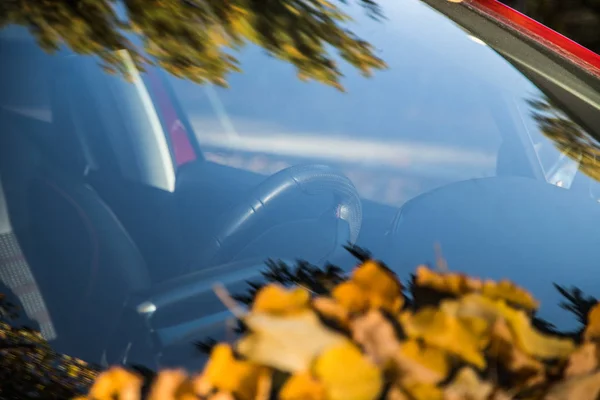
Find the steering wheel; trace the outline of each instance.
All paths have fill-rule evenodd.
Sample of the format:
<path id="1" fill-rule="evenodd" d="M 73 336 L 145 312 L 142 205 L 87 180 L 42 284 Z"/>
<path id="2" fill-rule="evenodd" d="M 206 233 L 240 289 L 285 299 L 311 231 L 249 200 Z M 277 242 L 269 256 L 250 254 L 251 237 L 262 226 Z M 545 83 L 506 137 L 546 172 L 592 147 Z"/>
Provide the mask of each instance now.
<path id="1" fill-rule="evenodd" d="M 218 225 L 220 230 L 204 245 L 198 261 L 201 265 L 210 266 L 228 262 L 232 260 L 236 254 L 235 249 L 244 244 L 249 243 L 257 237 L 257 227 L 260 220 L 265 218 L 276 205 L 284 203 L 287 195 L 295 191 L 299 191 L 306 195 L 317 195 L 325 193 L 332 193 L 336 200 L 336 219 L 338 223 L 338 233 L 336 239 L 336 249 L 347 243 L 354 244 L 357 238 L 362 224 L 362 208 L 360 199 L 356 189 L 350 180 L 340 172 L 328 166 L 311 164 L 293 166 L 283 170 L 269 177 L 263 182 L 250 194 L 248 198 L 226 213 Z"/>

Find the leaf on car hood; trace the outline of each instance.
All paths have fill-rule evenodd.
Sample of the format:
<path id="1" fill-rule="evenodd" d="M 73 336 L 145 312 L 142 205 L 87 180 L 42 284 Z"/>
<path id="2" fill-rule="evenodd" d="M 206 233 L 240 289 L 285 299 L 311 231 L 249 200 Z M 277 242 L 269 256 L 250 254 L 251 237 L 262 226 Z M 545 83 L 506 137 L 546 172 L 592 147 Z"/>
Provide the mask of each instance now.
<path id="1" fill-rule="evenodd" d="M 600 371 L 588 374 L 575 376 L 559 383 L 555 384 L 548 392 L 544 398 L 544 400 L 596 400 L 600 394 Z"/>
<path id="2" fill-rule="evenodd" d="M 588 322 L 584 332 L 584 339 L 588 341 L 592 340 L 596 340 L 600 339 L 600 303 L 598 303 L 589 311 L 588 316 Z"/>
<path id="3" fill-rule="evenodd" d="M 350 342 L 346 342 L 328 349 L 316 359 L 312 370 L 317 378 L 324 386 L 328 400 L 374 400 L 378 398 L 383 386 L 383 380 L 381 370 L 364 355 L 356 345 Z"/>
<path id="4" fill-rule="evenodd" d="M 366 295 L 369 301 L 370 308 L 374 309 L 381 308 L 393 314 L 399 312 L 404 304 L 404 299 L 402 291 L 402 286 L 394 273 L 382 264 L 376 261 L 370 260 L 360 265 L 354 270 L 351 278 L 351 282 L 357 285 Z"/>
<path id="5" fill-rule="evenodd" d="M 575 346 L 572 340 L 548 335 L 538 332 L 533 325 L 529 316 L 525 311 L 515 309 L 508 305 L 502 300 L 494 300 L 478 294 L 469 294 L 456 301 L 447 301 L 439 308 L 447 313 L 453 314 L 461 318 L 469 317 L 482 319 L 487 321 L 491 328 L 498 319 L 504 319 L 509 327 L 515 342 L 526 354 L 543 359 L 565 359 L 574 351 Z"/>
<path id="6" fill-rule="evenodd" d="M 394 328 L 389 320 L 386 319 L 380 311 L 373 310 L 352 320 L 350 327 L 353 340 L 360 345 L 361 345 L 368 357 L 375 363 L 382 366 L 395 357 L 400 347 L 400 343 Z"/>
<path id="7" fill-rule="evenodd" d="M 209 393 L 214 389 L 224 392 L 233 394 L 238 398 L 244 400 L 254 399 L 256 395 L 259 376 L 263 368 L 251 362 L 243 360 L 238 360 L 235 356 L 231 347 L 225 344 L 218 344 L 213 349 L 211 353 L 210 358 L 204 370 L 203 374 L 194 381 L 197 393 L 201 395 L 205 395 Z"/>
<path id="8" fill-rule="evenodd" d="M 325 388 L 322 383 L 317 380 L 310 372 L 302 372 L 293 375 L 288 379 L 282 388 L 279 396 L 281 400 L 326 400 L 326 395 Z"/>
<path id="9" fill-rule="evenodd" d="M 251 331 L 237 342 L 237 350 L 250 361 L 271 367 L 287 372 L 299 372 L 307 370 L 314 359 L 326 349 L 346 342 L 350 340 L 324 326 L 314 311 L 308 310 L 297 314 L 288 316 L 280 316 L 263 313 L 251 313 L 244 318 L 244 322 Z"/>
<path id="10" fill-rule="evenodd" d="M 456 375 L 450 384 L 445 387 L 444 392 L 444 400 L 488 400 L 494 391 L 494 386 L 489 382 L 482 381 L 473 368 L 463 367 Z"/>
<path id="11" fill-rule="evenodd" d="M 470 318 L 468 322 L 440 309 L 426 307 L 415 313 L 407 312 L 402 313 L 399 321 L 409 338 L 422 340 L 429 345 L 442 349 L 480 368 L 485 368 L 485 360 L 482 351 L 485 346 L 481 333 L 486 324 L 483 319 Z"/>
<path id="12" fill-rule="evenodd" d="M 511 282 L 506 280 L 498 282 L 489 280 L 485 281 L 467 276 L 468 275 L 458 273 L 436 272 L 425 266 L 421 266 L 417 268 L 415 276 L 415 284 L 419 286 L 428 287 L 438 291 L 458 296 L 473 293 L 478 293 L 491 299 L 500 299 L 504 300 L 508 303 L 522 308 L 528 311 L 535 311 L 539 306 L 538 300 L 537 302 L 530 293 Z"/>
<path id="13" fill-rule="evenodd" d="M 120 367 L 113 367 L 99 375 L 90 390 L 88 398 L 96 400 L 111 400 L 115 398 L 123 400 L 137 400 L 141 399 L 141 391 L 143 380 L 141 377 Z"/>
<path id="14" fill-rule="evenodd" d="M 436 384 L 445 379 L 449 373 L 450 367 L 448 356 L 444 351 L 438 348 L 427 345 L 416 340 L 409 340 L 402 343 L 394 358 L 395 366 L 397 370 L 399 383 L 405 386 L 410 386 L 417 383 L 432 384 Z"/>
<path id="15" fill-rule="evenodd" d="M 259 290 L 255 297 L 252 307 L 252 312 L 261 312 L 276 315 L 292 315 L 307 310 L 310 304 L 310 293 L 305 289 L 301 287 L 297 287 L 292 289 L 287 289 L 279 284 L 269 284 Z"/>

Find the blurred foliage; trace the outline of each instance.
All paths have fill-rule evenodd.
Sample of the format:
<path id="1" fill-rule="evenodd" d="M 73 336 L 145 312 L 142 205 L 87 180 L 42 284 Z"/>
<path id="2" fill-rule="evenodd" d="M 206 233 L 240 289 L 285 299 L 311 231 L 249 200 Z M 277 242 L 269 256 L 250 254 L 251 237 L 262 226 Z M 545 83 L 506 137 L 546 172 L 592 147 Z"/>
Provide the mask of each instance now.
<path id="1" fill-rule="evenodd" d="M 0 296 L 0 398 L 4 400 L 24 400 L 28 399 L 61 400 L 68 399 L 87 391 L 100 370 L 78 359 L 56 353 L 42 337 L 39 332 L 29 327 L 17 326 L 21 307 L 17 304 L 15 299 L 9 299 L 4 294 Z M 3 293 L 10 293 L 6 291 L 2 288 Z"/>
<path id="2" fill-rule="evenodd" d="M 247 43 L 253 43 L 262 47 L 271 55 L 295 65 L 300 79 L 312 79 L 342 89 L 340 79 L 342 75 L 338 66 L 330 53 L 330 49 L 337 51 L 342 58 L 368 76 L 375 69 L 385 68 L 384 62 L 375 55 L 371 45 L 358 37 L 344 26 L 351 21 L 339 6 L 326 0 L 66 0 L 1 0 L 0 5 L 0 29 L 10 24 L 16 24 L 28 27 L 43 48 L 49 51 L 57 50 L 61 45 L 66 45 L 78 53 L 99 55 L 108 71 L 127 73 L 127 66 L 118 50 L 127 50 L 135 66 L 141 70 L 146 63 L 157 64 L 176 76 L 200 83 L 209 82 L 225 87 L 228 73 L 240 71 L 238 62 L 232 53 Z M 381 11 L 373 0 L 357 0 L 373 18 L 383 18 Z M 132 33 L 143 41 L 143 51 L 130 41 Z M 122 3 L 124 10 L 123 15 L 117 12 Z"/>
<path id="3" fill-rule="evenodd" d="M 209 360 L 203 371 L 191 376 L 183 370 L 164 370 L 155 376 L 148 392 L 148 399 L 293 400 L 436 400 L 572 399 L 593 400 L 600 395 L 600 307 L 595 300 L 574 289 L 557 287 L 566 300 L 562 306 L 580 316 L 585 326 L 576 337 L 541 331 L 533 321 L 539 303 L 525 290 L 508 281 L 486 281 L 456 273 L 436 271 L 426 266 L 418 267 L 408 286 L 404 286 L 390 269 L 361 249 L 348 248 L 361 260 L 349 277 L 332 265 L 319 269 L 306 263 L 299 263 L 295 268 L 282 263 L 271 262 L 264 274 L 265 284 L 251 283 L 249 292 L 239 299 L 249 306 L 248 312 L 232 310 L 247 329 L 234 344 L 216 343 L 211 346 Z M 116 366 L 100 375 L 85 399 L 139 399 L 139 392 L 144 383 L 140 374 Z"/>

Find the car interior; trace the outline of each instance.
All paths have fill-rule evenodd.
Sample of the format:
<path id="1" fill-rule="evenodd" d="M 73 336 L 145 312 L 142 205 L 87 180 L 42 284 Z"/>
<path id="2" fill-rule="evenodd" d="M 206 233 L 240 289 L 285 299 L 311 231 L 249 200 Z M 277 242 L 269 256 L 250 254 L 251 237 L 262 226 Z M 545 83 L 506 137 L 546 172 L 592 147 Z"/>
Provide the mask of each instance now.
<path id="1" fill-rule="evenodd" d="M 78 74 L 68 56 L 48 56 L 33 44 L 25 45 L 20 41 L 0 40 L 0 56 L 10 55 L 11 62 L 0 65 L 0 186 L 0 277 L 19 297 L 28 315 L 36 321 L 55 348 L 86 360 L 97 361 L 114 333 L 123 305 L 132 293 L 140 293 L 211 267 L 250 260 L 264 261 L 265 255 L 274 258 L 297 258 L 319 263 L 331 260 L 352 265 L 352 256 L 337 252 L 344 243 L 355 242 L 382 256 L 391 255 L 388 244 L 410 236 L 414 227 L 433 223 L 427 216 L 426 203 L 413 200 L 409 209 L 418 209 L 408 218 L 395 207 L 361 199 L 351 181 L 334 169 L 319 165 L 296 166 L 268 177 L 199 158 L 176 169 L 175 186 L 169 190 L 134 177 L 137 155 L 132 153 L 127 124 L 116 111 L 109 129 L 99 115 L 111 106 L 95 99 L 86 76 Z M 496 176 L 508 179 L 539 180 L 539 174 L 521 140 L 515 134 L 505 134 L 497 155 Z M 514 119 L 508 118 L 499 106 L 497 118 L 501 130 L 513 131 Z M 472 200 L 483 195 L 464 195 Z M 34 68 L 39 61 L 46 68 Z M 91 345 L 88 337 L 98 338 Z M 16 83 L 14 76 L 24 76 Z M 108 94 L 104 102 L 111 103 Z"/>

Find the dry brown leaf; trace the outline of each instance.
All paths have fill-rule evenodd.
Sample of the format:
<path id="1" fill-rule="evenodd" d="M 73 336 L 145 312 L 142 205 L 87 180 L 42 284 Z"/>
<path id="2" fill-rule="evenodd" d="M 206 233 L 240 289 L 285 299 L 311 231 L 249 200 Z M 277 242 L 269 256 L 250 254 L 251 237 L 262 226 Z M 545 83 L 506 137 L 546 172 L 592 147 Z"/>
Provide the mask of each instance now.
<path id="1" fill-rule="evenodd" d="M 446 378 L 449 372 L 450 367 L 448 358 L 445 352 L 440 349 L 423 344 L 415 340 L 409 340 L 402 343 L 394 359 L 395 363 L 394 365 L 398 374 L 398 380 L 402 385 L 407 386 L 415 384 L 436 384 Z"/>
<path id="2" fill-rule="evenodd" d="M 482 381 L 477 374 L 472 368 L 465 367 L 461 369 L 453 380 L 444 390 L 444 400 L 488 400 L 494 390 L 493 385 L 489 382 Z"/>
<path id="3" fill-rule="evenodd" d="M 357 346 L 350 342 L 330 348 L 316 359 L 313 369 L 315 375 L 325 388 L 327 400 L 374 400 L 378 398 L 383 386 L 382 372 L 375 365 L 362 354 Z"/>
<path id="4" fill-rule="evenodd" d="M 600 339 L 600 302 L 593 307 L 588 314 L 588 322 L 586 328 L 584 332 L 584 339 L 588 341 L 592 340 L 596 340 Z"/>
<path id="5" fill-rule="evenodd" d="M 282 400 L 326 400 L 326 394 L 324 386 L 309 373 L 307 372 L 303 372 L 291 376 L 286 382 L 282 388 L 279 397 Z"/>
<path id="6" fill-rule="evenodd" d="M 385 365 L 388 361 L 394 358 L 399 349 L 400 345 L 395 330 L 390 321 L 385 318 L 380 311 L 372 310 L 364 315 L 356 318 L 351 322 L 350 327 L 353 340 L 363 347 L 368 357 L 376 364 L 381 366 Z"/>
<path id="7" fill-rule="evenodd" d="M 277 315 L 291 315 L 304 311 L 309 308 L 310 300 L 310 294 L 306 289 L 299 287 L 289 289 L 277 284 L 269 284 L 259 290 L 256 295 L 252 307 L 252 311 Z"/>
<path id="8" fill-rule="evenodd" d="M 544 400 L 596 400 L 600 394 L 600 372 L 596 372 L 588 374 L 575 376 L 554 385 L 548 392 L 544 398 Z"/>
<path id="9" fill-rule="evenodd" d="M 309 310 L 290 316 L 278 316 L 262 313 L 251 313 L 244 318 L 244 322 L 251 331 L 237 342 L 237 350 L 249 360 L 256 363 L 292 373 L 306 371 L 316 357 L 328 348 L 345 343 L 348 339 L 324 326 L 314 311 Z"/>
<path id="10" fill-rule="evenodd" d="M 598 368 L 598 357 L 599 353 L 597 345 L 595 342 L 589 342 L 583 344 L 571 355 L 564 373 L 566 377 L 571 377 L 590 373 Z"/>

